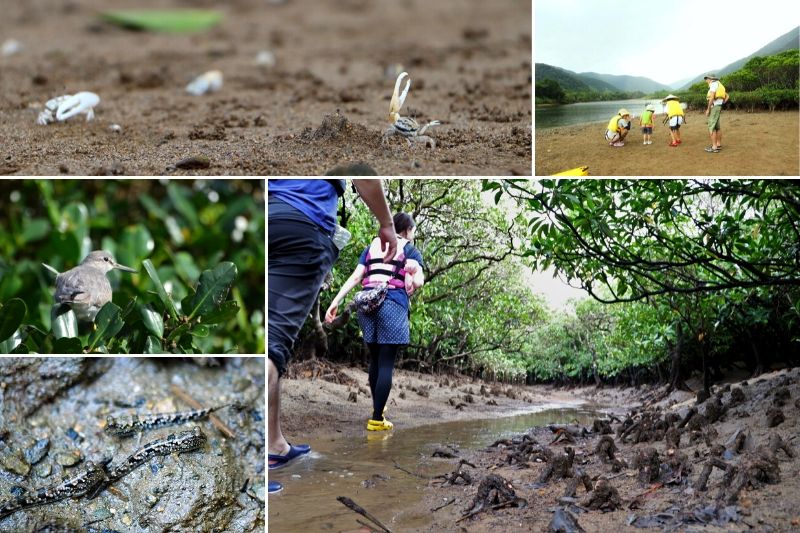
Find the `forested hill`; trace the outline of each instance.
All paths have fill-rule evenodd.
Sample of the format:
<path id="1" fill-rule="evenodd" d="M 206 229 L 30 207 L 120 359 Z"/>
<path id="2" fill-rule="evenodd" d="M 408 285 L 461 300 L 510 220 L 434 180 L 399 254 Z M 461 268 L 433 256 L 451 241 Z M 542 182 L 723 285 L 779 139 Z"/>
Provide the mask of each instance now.
<path id="1" fill-rule="evenodd" d="M 798 49 L 800 42 L 800 25 L 792 30 L 774 40 L 757 51 L 744 58 L 738 60 L 716 71 L 717 75 L 722 76 L 732 73 L 743 68 L 748 61 L 756 57 L 762 57 L 777 54 L 785 51 Z M 685 89 L 696 83 L 703 81 L 703 77 L 706 73 L 701 73 L 690 82 L 685 84 L 680 88 Z"/>
<path id="2" fill-rule="evenodd" d="M 618 91 L 618 88 L 602 80 L 592 77 L 582 75 L 568 70 L 542 63 L 535 63 L 535 77 L 537 82 L 549 79 L 558 82 L 561 87 L 568 91 Z"/>
<path id="3" fill-rule="evenodd" d="M 592 72 L 586 72 L 579 74 L 583 77 L 587 77 L 599 80 L 607 83 L 617 88 L 617 90 L 628 91 L 639 91 L 647 93 L 651 93 L 662 90 L 671 90 L 671 87 L 657 82 L 649 78 L 639 76 L 619 75 L 603 74 Z"/>

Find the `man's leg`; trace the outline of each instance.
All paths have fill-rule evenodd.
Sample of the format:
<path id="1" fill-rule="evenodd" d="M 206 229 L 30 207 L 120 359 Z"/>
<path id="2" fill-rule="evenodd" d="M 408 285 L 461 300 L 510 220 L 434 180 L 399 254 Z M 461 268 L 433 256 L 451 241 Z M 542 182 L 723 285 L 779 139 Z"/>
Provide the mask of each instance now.
<path id="1" fill-rule="evenodd" d="M 280 425 L 280 382 L 277 368 L 271 359 L 267 359 L 268 375 L 268 404 L 269 408 L 267 413 L 268 419 L 268 445 L 269 453 L 283 455 L 289 451 L 289 445 L 282 433 Z"/>
<path id="2" fill-rule="evenodd" d="M 318 294 L 320 286 L 338 255 L 338 251 L 329 236 L 321 232 L 317 226 L 281 202 L 271 203 L 268 230 L 269 255 L 268 260 L 268 349 L 269 360 L 268 393 L 268 453 L 282 455 L 288 452 L 289 446 L 280 428 L 280 378 L 286 370 L 286 365 L 290 357 L 293 344 Z"/>

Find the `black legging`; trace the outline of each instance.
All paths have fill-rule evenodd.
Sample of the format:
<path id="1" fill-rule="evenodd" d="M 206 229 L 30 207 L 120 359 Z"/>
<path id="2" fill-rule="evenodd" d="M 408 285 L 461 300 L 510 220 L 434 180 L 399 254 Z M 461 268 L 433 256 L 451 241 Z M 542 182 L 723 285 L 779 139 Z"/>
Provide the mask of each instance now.
<path id="1" fill-rule="evenodd" d="M 369 383 L 373 401 L 373 420 L 383 420 L 383 411 L 388 400 L 392 384 L 392 376 L 395 359 L 398 349 L 400 345 L 392 344 L 387 344 L 369 343 L 368 346 L 371 356 L 371 360 L 369 370 Z"/>

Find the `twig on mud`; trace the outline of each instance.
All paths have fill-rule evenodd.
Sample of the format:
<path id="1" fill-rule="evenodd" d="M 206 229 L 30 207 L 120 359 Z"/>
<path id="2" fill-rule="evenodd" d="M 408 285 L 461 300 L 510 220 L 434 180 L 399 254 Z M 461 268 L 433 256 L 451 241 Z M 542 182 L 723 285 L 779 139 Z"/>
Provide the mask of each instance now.
<path id="1" fill-rule="evenodd" d="M 431 509 L 431 512 L 435 512 L 445 507 L 454 503 L 455 502 L 455 498 L 452 498 L 451 500 L 441 505 Z"/>
<path id="2" fill-rule="evenodd" d="M 393 460 L 394 466 L 395 468 L 415 477 L 428 480 L 434 479 L 437 476 L 431 476 L 415 473 L 410 471 L 399 465 L 399 463 L 395 460 Z"/>
<path id="3" fill-rule="evenodd" d="M 185 391 L 177 385 L 173 384 L 171 387 L 172 392 L 184 402 L 194 409 L 203 409 L 202 405 L 194 399 Z M 227 437 L 234 440 L 236 437 L 234 432 L 226 425 L 213 413 L 208 415 L 210 420 L 215 427 Z"/>
<path id="4" fill-rule="evenodd" d="M 343 496 L 339 496 L 336 501 L 338 501 L 353 511 L 363 516 L 378 526 L 386 533 L 393 533 L 377 519 L 364 509 L 357 504 L 351 499 Z"/>

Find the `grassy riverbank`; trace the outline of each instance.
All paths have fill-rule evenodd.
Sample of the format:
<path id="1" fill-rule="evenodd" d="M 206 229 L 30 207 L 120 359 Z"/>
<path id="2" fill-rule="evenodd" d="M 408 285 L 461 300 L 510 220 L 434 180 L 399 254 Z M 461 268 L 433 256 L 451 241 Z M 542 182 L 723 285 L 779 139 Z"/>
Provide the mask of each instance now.
<path id="1" fill-rule="evenodd" d="M 710 142 L 704 113 L 695 111 L 687 113 L 687 124 L 681 128 L 682 144 L 676 148 L 669 147 L 669 128 L 661 124 L 662 116 L 656 116 L 652 145 L 643 145 L 641 131 L 635 118 L 625 146 L 620 148 L 610 147 L 604 139 L 605 122 L 540 130 L 536 130 L 535 151 L 535 175 L 550 175 L 571 168 L 588 165 L 591 176 L 675 176 L 696 175 L 719 176 L 747 175 L 764 176 L 800 176 L 800 137 L 800 115 L 797 111 L 764 113 L 751 113 L 735 111 L 723 111 L 721 121 L 723 137 L 723 150 L 718 153 L 707 153 L 703 150 Z"/>

